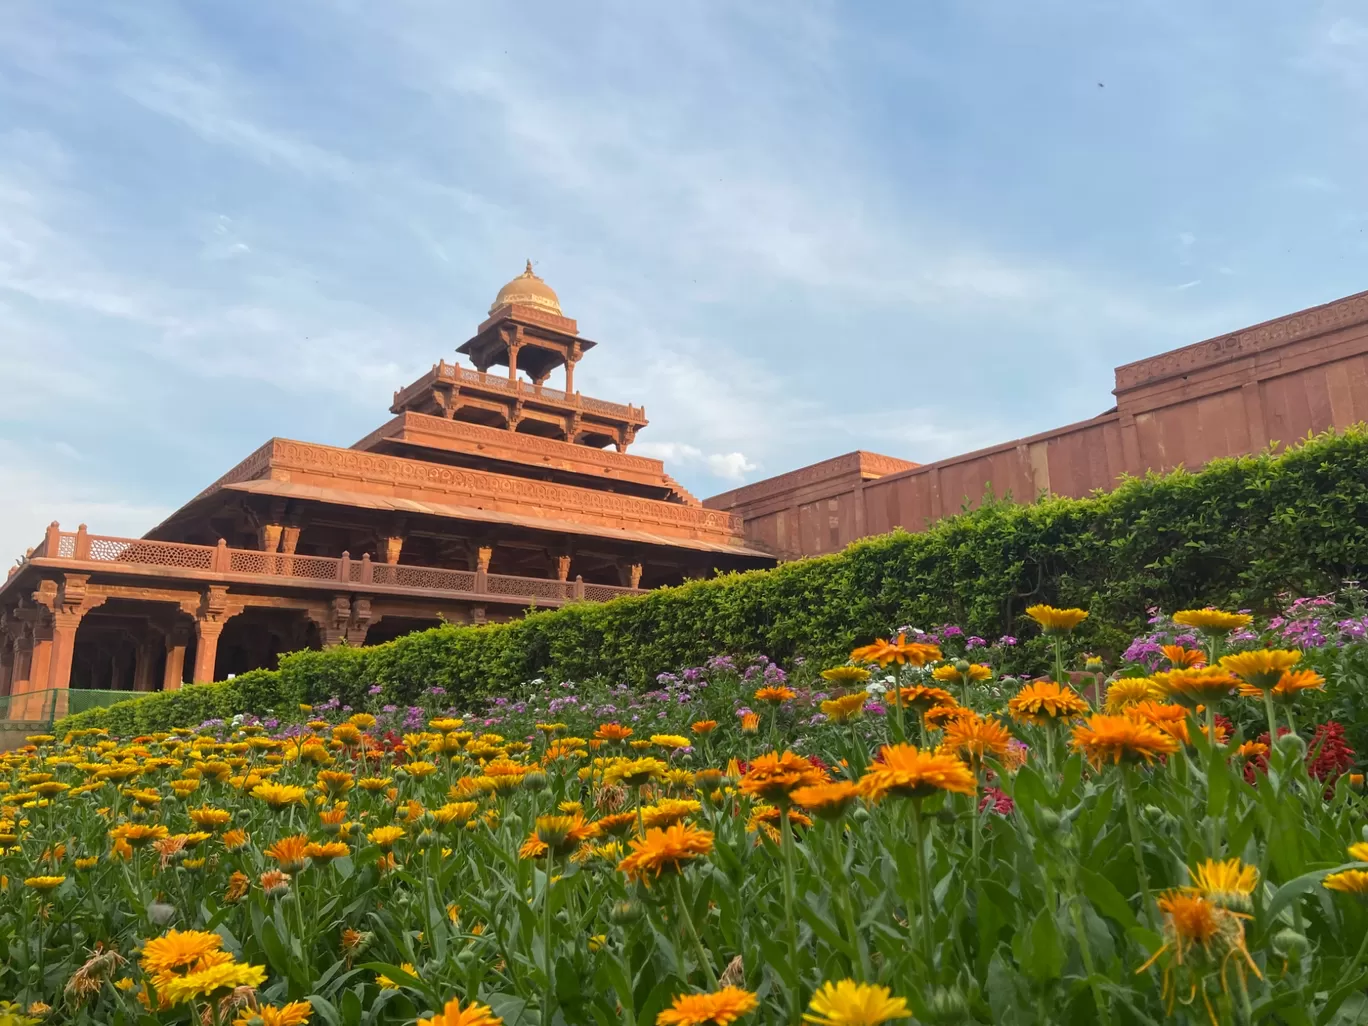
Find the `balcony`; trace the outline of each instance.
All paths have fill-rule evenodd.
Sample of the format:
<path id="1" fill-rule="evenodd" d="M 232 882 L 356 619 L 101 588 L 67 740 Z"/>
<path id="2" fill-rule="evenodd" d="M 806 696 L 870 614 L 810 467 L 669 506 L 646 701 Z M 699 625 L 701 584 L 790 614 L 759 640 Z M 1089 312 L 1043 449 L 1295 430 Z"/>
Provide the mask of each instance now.
<path id="1" fill-rule="evenodd" d="M 521 380 L 511 380 L 505 375 L 496 375 L 440 361 L 428 373 L 395 394 L 391 412 L 400 413 L 414 401 L 440 384 L 452 385 L 475 392 L 484 391 L 537 404 L 599 416 L 639 426 L 647 424 L 644 408 L 610 402 Z"/>

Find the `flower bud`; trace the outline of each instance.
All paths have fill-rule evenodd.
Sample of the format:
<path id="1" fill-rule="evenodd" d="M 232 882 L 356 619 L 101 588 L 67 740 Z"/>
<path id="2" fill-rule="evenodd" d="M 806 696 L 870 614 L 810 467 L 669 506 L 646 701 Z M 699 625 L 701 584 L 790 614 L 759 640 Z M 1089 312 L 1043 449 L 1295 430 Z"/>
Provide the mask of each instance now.
<path id="1" fill-rule="evenodd" d="M 969 1021 L 969 1003 L 963 992 L 957 987 L 938 987 L 933 990 L 927 1003 L 925 1021 L 936 1026 L 956 1026 Z"/>
<path id="2" fill-rule="evenodd" d="M 548 782 L 546 774 L 539 770 L 532 770 L 523 775 L 522 779 L 523 787 L 530 791 L 540 791 L 546 788 Z"/>
<path id="3" fill-rule="evenodd" d="M 632 924 L 641 919 L 644 909 L 641 903 L 634 900 L 618 901 L 609 912 L 609 919 L 613 924 L 623 926 Z"/>
<path id="4" fill-rule="evenodd" d="M 1306 743 L 1299 735 L 1289 733 L 1279 737 L 1276 743 L 1278 750 L 1289 759 L 1300 760 L 1306 755 Z"/>
<path id="5" fill-rule="evenodd" d="M 1289 927 L 1277 932 L 1272 939 L 1272 946 L 1277 953 L 1285 957 L 1295 957 L 1304 954 L 1309 948 L 1309 941 L 1303 934 Z"/>

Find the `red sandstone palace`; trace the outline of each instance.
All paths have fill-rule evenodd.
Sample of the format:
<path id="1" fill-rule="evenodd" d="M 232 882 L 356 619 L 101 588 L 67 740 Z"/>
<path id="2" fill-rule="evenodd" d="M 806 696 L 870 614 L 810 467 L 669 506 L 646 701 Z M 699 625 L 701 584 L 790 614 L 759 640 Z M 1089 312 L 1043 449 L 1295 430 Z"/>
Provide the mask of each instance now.
<path id="1" fill-rule="evenodd" d="M 1046 494 L 1077 496 L 1112 486 L 1122 475 L 1188 466 L 1368 420 L 1368 292 L 1117 368 L 1114 407 L 1087 421 L 927 465 L 864 452 L 851 453 L 699 502 L 667 474 L 660 462 L 627 453 L 646 416 L 641 408 L 590 398 L 574 391 L 574 367 L 592 346 L 530 265 L 500 291 L 476 335 L 457 349 L 473 366 L 442 362 L 394 396 L 393 418 L 348 449 L 273 438 L 139 540 L 51 528 L 0 588 L 0 698 L 9 694 L 12 718 L 65 711 L 67 688 L 149 691 L 272 665 L 280 653 L 300 648 L 377 643 L 439 622 L 482 623 L 574 601 L 599 601 L 697 577 L 838 550 L 857 538 L 901 527 L 915 530 L 992 492 L 1027 500 Z M 564 389 L 545 384 L 563 368 Z"/>

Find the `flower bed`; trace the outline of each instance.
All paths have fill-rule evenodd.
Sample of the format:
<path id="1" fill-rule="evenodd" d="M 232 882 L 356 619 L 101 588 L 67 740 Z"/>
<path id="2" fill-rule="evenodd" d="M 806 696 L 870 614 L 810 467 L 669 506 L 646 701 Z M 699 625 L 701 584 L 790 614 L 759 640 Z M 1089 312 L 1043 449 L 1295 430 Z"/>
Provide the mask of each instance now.
<path id="1" fill-rule="evenodd" d="M 1368 1009 L 1368 860 L 1355 721 L 1337 722 L 1364 656 L 1355 588 L 1256 626 L 1249 615 L 1201 609 L 1156 617 L 1116 667 L 1077 650 L 1085 611 L 1032 607 L 1050 672 L 1034 680 L 1002 675 L 1016 638 L 980 639 L 955 628 L 898 632 L 834 666 L 724 657 L 658 679 L 655 690 L 540 682 L 474 707 L 452 708 L 439 685 L 411 707 L 322 704 L 269 724 L 245 717 L 122 740 L 91 729 L 42 738 L 0 763 L 0 995 L 0 1022 L 491 1025 L 809 1023 L 851 1026 L 911 1019 L 932 1023 L 1353 1022 Z"/>

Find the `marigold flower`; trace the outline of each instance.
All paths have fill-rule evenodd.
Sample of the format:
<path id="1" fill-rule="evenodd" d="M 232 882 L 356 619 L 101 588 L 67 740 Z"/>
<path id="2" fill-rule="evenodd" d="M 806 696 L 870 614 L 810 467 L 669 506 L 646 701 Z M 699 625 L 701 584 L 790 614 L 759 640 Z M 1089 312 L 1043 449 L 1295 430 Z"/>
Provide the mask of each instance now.
<path id="1" fill-rule="evenodd" d="M 307 799 L 307 790 L 302 787 L 268 782 L 257 785 L 251 792 L 252 796 L 264 801 L 271 809 L 279 811 L 293 804 L 301 804 Z"/>
<path id="2" fill-rule="evenodd" d="M 1368 862 L 1368 842 L 1358 842 L 1349 846 L 1347 851 L 1348 856 L 1355 861 Z"/>
<path id="3" fill-rule="evenodd" d="M 201 828 L 216 830 L 226 825 L 232 818 L 232 813 L 226 810 L 207 806 L 203 806 L 199 808 L 190 810 L 188 814 L 193 823 Z"/>
<path id="4" fill-rule="evenodd" d="M 1315 689 L 1319 690 L 1324 688 L 1325 678 L 1313 669 L 1284 671 L 1271 691 L 1273 699 L 1282 704 L 1288 704 L 1295 700 L 1302 691 Z M 1244 697 L 1259 698 L 1263 697 L 1263 690 L 1251 684 L 1241 683 L 1238 693 Z"/>
<path id="5" fill-rule="evenodd" d="M 213 998 L 223 992 L 243 987 L 258 987 L 267 978 L 264 966 L 251 966 L 229 961 L 191 972 L 183 976 L 173 976 L 163 981 L 157 990 L 172 1006 L 196 1000 Z"/>
<path id="6" fill-rule="evenodd" d="M 943 750 L 951 751 L 965 759 L 972 765 L 979 765 L 988 755 L 1001 760 L 1006 755 L 1012 738 L 1010 732 L 996 718 L 983 718 L 971 711 L 966 715 L 958 716 L 949 721 L 944 728 L 941 744 Z"/>
<path id="7" fill-rule="evenodd" d="M 1047 633 L 1066 633 L 1073 630 L 1089 615 L 1087 611 L 1077 608 L 1063 609 L 1044 604 L 1036 604 L 1026 608 L 1025 614 L 1032 619 Z"/>
<path id="8" fill-rule="evenodd" d="M 389 851 L 397 841 L 405 836 L 405 830 L 401 827 L 391 825 L 376 828 L 367 834 L 367 839 L 384 851 Z"/>
<path id="9" fill-rule="evenodd" d="M 595 738 L 606 741 L 617 742 L 624 741 L 634 733 L 633 729 L 614 722 L 602 724 L 597 727 L 594 734 Z"/>
<path id="10" fill-rule="evenodd" d="M 946 725 L 958 717 L 975 715 L 972 709 L 960 706 L 957 704 L 936 705 L 922 712 L 922 718 L 927 727 L 931 729 L 944 729 Z"/>
<path id="11" fill-rule="evenodd" d="M 144 945 L 140 960 L 143 970 L 150 974 L 168 973 L 198 963 L 205 955 L 222 949 L 222 939 L 219 934 L 207 931 L 183 931 L 171 929 L 164 936 L 148 940 Z"/>
<path id="12" fill-rule="evenodd" d="M 885 1022 L 909 1017 L 911 1012 L 904 998 L 893 996 L 887 987 L 847 979 L 837 982 L 826 982 L 815 993 L 809 1005 L 809 1011 L 802 1016 L 804 1021 L 821 1026 L 877 1026 Z"/>
<path id="13" fill-rule="evenodd" d="M 1043 725 L 1061 719 L 1070 719 L 1087 714 L 1090 710 L 1088 703 L 1069 687 L 1062 686 L 1056 682 L 1047 680 L 1033 682 L 1023 687 L 1008 703 L 1008 711 L 1015 720 Z"/>
<path id="14" fill-rule="evenodd" d="M 1327 889 L 1360 896 L 1368 896 L 1368 871 L 1354 869 L 1342 871 L 1327 875 L 1323 881 L 1323 886 Z"/>
<path id="15" fill-rule="evenodd" d="M 334 796 L 342 794 L 351 789 L 354 783 L 354 777 L 350 772 L 331 770 L 323 770 L 318 772 L 316 779 L 328 794 Z"/>
<path id="16" fill-rule="evenodd" d="M 793 802 L 822 819 L 834 821 L 842 817 L 859 793 L 859 788 L 855 782 L 847 780 L 831 782 L 800 787 L 790 793 L 790 797 Z"/>
<path id="17" fill-rule="evenodd" d="M 362 734 L 361 730 L 356 724 L 345 722 L 334 726 L 331 731 L 332 739 L 346 746 L 354 746 L 360 742 Z"/>
<path id="18" fill-rule="evenodd" d="M 935 668 L 932 672 L 932 677 L 936 680 L 947 683 L 962 684 L 991 679 L 992 671 L 988 666 L 981 664 L 971 664 L 963 671 L 953 663 L 947 663 Z"/>
<path id="19" fill-rule="evenodd" d="M 741 715 L 740 724 L 740 728 L 743 733 L 752 734 L 757 733 L 759 726 L 759 714 L 754 712 L 747 712 Z"/>
<path id="20" fill-rule="evenodd" d="M 291 875 L 280 870 L 273 869 L 262 873 L 259 878 L 259 882 L 268 897 L 280 897 L 288 891 Z"/>
<path id="21" fill-rule="evenodd" d="M 758 689 L 754 692 L 754 698 L 759 701 L 769 702 L 778 705 L 796 698 L 796 691 L 785 686 L 766 686 Z"/>
<path id="22" fill-rule="evenodd" d="M 1147 723 L 1169 734 L 1177 740 L 1187 744 L 1190 740 L 1188 726 L 1188 711 L 1180 705 L 1149 700 L 1128 706 L 1124 711 L 1124 715 L 1141 722 Z"/>
<path id="23" fill-rule="evenodd" d="M 700 801 L 689 799 L 664 798 L 651 806 L 643 807 L 641 811 L 644 825 L 648 828 L 655 827 L 665 827 L 681 821 L 700 811 L 702 807 Z"/>
<path id="24" fill-rule="evenodd" d="M 26 878 L 24 882 L 26 886 L 32 889 L 45 892 L 55 889 L 63 883 L 66 879 L 66 875 L 56 875 L 54 876 L 38 876 Z"/>
<path id="25" fill-rule="evenodd" d="M 357 781 L 357 786 L 370 793 L 377 793 L 384 790 L 391 784 L 393 778 L 387 777 L 363 777 Z"/>
<path id="26" fill-rule="evenodd" d="M 169 836 L 169 829 L 163 825 L 133 824 L 126 824 L 111 831 L 111 835 L 126 842 L 131 848 L 140 848 Z"/>
<path id="27" fill-rule="evenodd" d="M 297 835 L 279 839 L 263 853 L 276 861 L 282 870 L 294 875 L 305 868 L 306 850 L 310 843 L 307 835 Z"/>
<path id="28" fill-rule="evenodd" d="M 652 743 L 661 747 L 669 749 L 678 749 L 688 747 L 692 744 L 689 738 L 681 735 L 659 734 L 654 734 L 650 739 Z"/>
<path id="29" fill-rule="evenodd" d="M 332 842 L 322 843 L 310 842 L 305 849 L 304 855 L 319 865 L 325 865 L 337 858 L 345 857 L 351 853 L 348 845 L 342 842 Z"/>
<path id="30" fill-rule="evenodd" d="M 302 1026 L 309 1021 L 313 1008 L 309 1001 L 289 1002 L 283 1006 L 263 1005 L 256 1009 L 243 1010 L 234 1021 L 233 1026 Z"/>
<path id="31" fill-rule="evenodd" d="M 1275 687 L 1285 671 L 1289 670 L 1302 658 L 1301 650 L 1265 649 L 1255 649 L 1223 656 L 1220 660 L 1220 666 L 1261 691 L 1266 691 Z"/>
<path id="32" fill-rule="evenodd" d="M 1268 745 L 1257 741 L 1247 741 L 1240 744 L 1236 750 L 1237 755 L 1244 759 L 1249 760 L 1259 759 L 1268 755 L 1270 750 Z"/>
<path id="33" fill-rule="evenodd" d="M 1207 860 L 1188 870 L 1192 883 L 1192 890 L 1202 895 L 1219 907 L 1244 912 L 1250 911 L 1252 907 L 1251 897 L 1258 883 L 1258 867 L 1244 864 L 1238 857 L 1222 861 Z"/>
<path id="34" fill-rule="evenodd" d="M 830 699 L 820 702 L 820 710 L 831 722 L 840 724 L 849 722 L 860 718 L 869 697 L 867 693 L 860 691 Z"/>
<path id="35" fill-rule="evenodd" d="M 1233 963 L 1242 978 L 1246 968 L 1262 978 L 1245 945 L 1242 919 L 1248 917 L 1219 907 L 1202 894 L 1189 890 L 1169 890 L 1159 897 L 1157 904 L 1164 917 L 1164 943 L 1137 972 L 1144 972 L 1169 951 L 1174 955 L 1163 972 L 1163 994 L 1170 1008 L 1181 992 L 1186 1002 L 1192 1002 L 1200 989 L 1209 1016 L 1214 1024 L 1216 1016 L 1206 989 L 1207 977 L 1215 975 L 1219 980 L 1222 992 L 1228 992 L 1227 971 Z"/>
<path id="36" fill-rule="evenodd" d="M 717 720 L 706 719 L 693 722 L 690 729 L 695 734 L 701 736 L 705 736 L 715 731 L 718 726 Z"/>
<path id="37" fill-rule="evenodd" d="M 787 801 L 789 793 L 796 788 L 826 782 L 827 774 L 804 757 L 792 752 L 786 751 L 781 753 L 770 752 L 760 756 L 752 763 L 740 782 L 740 790 L 746 794 L 778 805 Z"/>
<path id="38" fill-rule="evenodd" d="M 1072 746 L 1085 755 L 1094 766 L 1100 767 L 1104 762 L 1121 763 L 1152 762 L 1157 756 L 1173 754 L 1179 750 L 1179 743 L 1173 736 L 1149 723 L 1126 716 L 1098 714 L 1090 717 L 1085 723 L 1074 726 Z"/>
<path id="39" fill-rule="evenodd" d="M 606 783 L 620 782 L 629 787 L 640 787 L 666 772 L 670 767 L 660 759 L 647 757 L 631 760 L 623 760 L 612 765 L 605 771 L 604 778 Z"/>
<path id="40" fill-rule="evenodd" d="M 759 1005 L 756 994 L 734 986 L 726 986 L 713 993 L 677 995 L 670 1007 L 657 1014 L 656 1021 L 657 1026 L 727 1026 L 742 1016 L 754 1011 Z"/>
<path id="41" fill-rule="evenodd" d="M 631 881 L 643 880 L 649 882 L 650 877 L 657 877 L 667 872 L 679 872 L 683 864 L 712 851 L 713 834 L 682 822 L 664 829 L 647 830 L 645 837 L 630 840 L 631 853 L 619 863 L 618 867 Z"/>
<path id="42" fill-rule="evenodd" d="M 1160 646 L 1160 650 L 1173 669 L 1200 668 L 1206 663 L 1206 654 L 1199 649 L 1189 649 L 1181 645 L 1172 644 Z"/>
<path id="43" fill-rule="evenodd" d="M 932 708 L 940 706 L 958 706 L 958 701 L 951 693 L 942 688 L 919 685 L 902 687 L 890 692 L 889 696 L 894 703 L 899 703 L 904 707 L 923 713 Z"/>
<path id="44" fill-rule="evenodd" d="M 853 687 L 866 683 L 871 675 L 870 671 L 862 667 L 847 665 L 834 667 L 821 672 L 822 678 L 840 687 Z"/>
<path id="45" fill-rule="evenodd" d="M 247 893 L 250 886 L 250 878 L 245 874 L 239 871 L 234 871 L 231 875 L 224 896 L 224 902 L 229 903 L 235 903 L 243 898 Z"/>
<path id="46" fill-rule="evenodd" d="M 602 816 L 593 823 L 601 835 L 622 836 L 631 830 L 636 824 L 636 814 L 632 812 L 620 812 Z"/>
<path id="47" fill-rule="evenodd" d="M 472 801 L 445 803 L 441 808 L 433 810 L 433 816 L 438 825 L 444 827 L 460 827 L 464 826 L 478 815 L 479 809 L 479 803 Z"/>
<path id="48" fill-rule="evenodd" d="M 1148 678 L 1140 677 L 1124 677 L 1116 680 L 1108 686 L 1104 703 L 1105 712 L 1109 714 L 1120 714 L 1127 706 L 1143 701 L 1158 698 L 1158 691 Z"/>
<path id="49" fill-rule="evenodd" d="M 1251 615 L 1240 613 L 1229 613 L 1209 607 L 1199 609 L 1180 610 L 1173 615 L 1173 621 L 1178 624 L 1214 634 L 1222 634 L 1248 626 L 1254 620 Z"/>
<path id="50" fill-rule="evenodd" d="M 1231 695 L 1240 682 L 1227 670 L 1218 666 L 1189 669 L 1178 669 L 1153 674 L 1151 681 L 1155 689 L 1171 701 L 1176 702 L 1191 710 L 1200 705 L 1211 705 Z"/>
<path id="51" fill-rule="evenodd" d="M 924 751 L 907 744 L 883 745 L 877 759 L 860 779 L 859 786 L 862 794 L 875 802 L 890 794 L 901 797 L 922 798 L 943 790 L 963 794 L 974 794 L 976 781 L 973 771 L 957 755 Z"/>
<path id="52" fill-rule="evenodd" d="M 857 648 L 851 652 L 851 662 L 872 662 L 886 668 L 889 664 L 921 666 L 941 658 L 942 653 L 937 645 L 926 643 L 905 641 L 905 634 L 899 634 L 895 640 L 877 639 L 873 644 Z"/>
<path id="53" fill-rule="evenodd" d="M 493 1014 L 491 1007 L 472 1001 L 463 1008 L 459 1000 L 453 998 L 447 1002 L 442 1012 L 430 1018 L 419 1018 L 416 1026 L 502 1026 L 504 1020 Z"/>
<path id="54" fill-rule="evenodd" d="M 249 842 L 249 836 L 244 830 L 238 829 L 234 829 L 225 832 L 222 837 L 222 841 L 226 850 L 234 852 L 246 847 Z"/>

